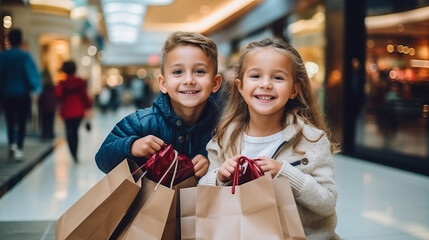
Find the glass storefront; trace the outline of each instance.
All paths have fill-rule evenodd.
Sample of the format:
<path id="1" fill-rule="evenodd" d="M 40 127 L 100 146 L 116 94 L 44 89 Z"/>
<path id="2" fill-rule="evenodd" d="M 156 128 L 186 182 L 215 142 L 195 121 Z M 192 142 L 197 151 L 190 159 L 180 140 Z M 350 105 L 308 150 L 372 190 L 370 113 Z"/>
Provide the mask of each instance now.
<path id="1" fill-rule="evenodd" d="M 364 90 L 365 101 L 363 110 L 359 117 L 355 137 L 356 146 L 367 149 L 403 156 L 403 161 L 407 162 L 407 156 L 415 158 L 423 164 L 428 164 L 429 152 L 429 2 L 412 9 L 403 9 L 414 7 L 409 5 L 384 5 L 384 10 L 368 3 L 365 24 L 367 34 L 365 72 L 366 76 Z"/>
<path id="2" fill-rule="evenodd" d="M 297 49 L 304 61 L 312 88 L 316 93 L 319 99 L 319 103 L 324 110 L 323 104 L 325 103 L 325 93 L 324 89 L 325 75 L 325 47 L 326 43 L 325 36 L 325 9 L 323 4 L 318 4 L 288 16 L 288 21 L 283 33 L 284 36 L 289 43 Z"/>

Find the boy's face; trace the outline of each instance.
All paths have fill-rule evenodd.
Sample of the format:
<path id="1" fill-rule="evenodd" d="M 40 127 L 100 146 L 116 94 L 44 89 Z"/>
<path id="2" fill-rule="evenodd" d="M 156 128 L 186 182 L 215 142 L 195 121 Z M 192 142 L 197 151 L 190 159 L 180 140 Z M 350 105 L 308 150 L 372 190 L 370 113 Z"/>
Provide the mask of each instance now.
<path id="1" fill-rule="evenodd" d="M 187 111 L 184 109 L 198 109 L 202 111 L 210 94 L 215 92 L 220 88 L 222 77 L 218 74 L 214 74 L 214 68 L 210 59 L 199 47 L 191 45 L 180 45 L 168 53 L 164 67 L 164 75 L 159 76 L 159 83 L 160 89 L 165 95 L 167 92 L 170 97 L 172 106 L 176 114 L 180 115 L 180 111 Z"/>

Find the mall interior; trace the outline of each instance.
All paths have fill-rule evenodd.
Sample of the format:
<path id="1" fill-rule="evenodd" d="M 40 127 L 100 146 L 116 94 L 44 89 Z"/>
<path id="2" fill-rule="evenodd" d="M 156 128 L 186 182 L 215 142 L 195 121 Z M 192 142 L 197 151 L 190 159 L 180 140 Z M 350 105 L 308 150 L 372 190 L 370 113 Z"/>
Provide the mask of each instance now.
<path id="1" fill-rule="evenodd" d="M 250 42 L 268 37 L 282 38 L 296 48 L 303 58 L 311 84 L 332 133 L 332 140 L 341 145 L 341 152 L 334 157 L 335 173 L 339 191 L 337 210 L 338 219 L 337 232 L 343 239 L 429 239 L 429 0 L 370 0 L 362 1 L 340 0 L 57 0 L 0 0 L 0 53 L 10 47 L 6 37 L 11 28 L 20 28 L 24 35 L 23 48 L 32 55 L 41 74 L 48 74 L 57 85 L 64 77 L 60 70 L 63 62 L 72 59 L 77 62 L 79 75 L 86 80 L 89 93 L 94 100 L 95 112 L 91 132 L 80 128 L 80 147 L 81 163 L 73 164 L 64 140 L 63 123 L 58 115 L 55 119 L 55 139 L 41 141 L 37 107 L 34 103 L 27 127 L 26 145 L 48 147 L 46 153 L 26 152 L 23 162 L 34 162 L 28 170 L 8 182 L 8 187 L 0 192 L 0 239 L 54 239 L 54 224 L 57 219 L 104 175 L 95 165 L 94 156 L 99 146 L 118 120 L 139 108 L 149 107 L 159 91 L 157 78 L 160 73 L 161 49 L 166 38 L 173 31 L 189 31 L 198 32 L 214 40 L 218 47 L 219 72 L 228 80 L 228 73 L 240 49 Z M 133 81 L 143 81 L 146 87 L 145 100 L 137 104 L 133 100 Z M 0 107 L 0 149 L 7 150 L 6 129 Z M 3 158 L 0 172 L 9 172 L 19 164 Z"/>

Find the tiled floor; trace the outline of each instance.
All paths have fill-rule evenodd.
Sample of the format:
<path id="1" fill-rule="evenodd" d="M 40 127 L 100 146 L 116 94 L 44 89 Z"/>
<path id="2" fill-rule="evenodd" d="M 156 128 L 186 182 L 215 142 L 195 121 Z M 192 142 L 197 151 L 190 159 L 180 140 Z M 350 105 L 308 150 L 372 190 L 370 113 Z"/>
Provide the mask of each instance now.
<path id="1" fill-rule="evenodd" d="M 429 177 L 419 175 L 339 155 L 334 158 L 336 177 L 339 190 L 339 195 L 337 207 L 338 220 L 337 233 L 344 239 L 387 240 L 412 240 L 422 239 L 429 240 Z M 40 239 L 45 240 L 54 239 L 54 222 L 63 213 L 104 175 L 95 165 L 93 157 L 101 142 L 119 118 L 132 111 L 132 109 L 122 109 L 119 114 L 96 115 L 91 133 L 81 129 L 80 162 L 77 166 L 71 161 L 66 144 L 60 141 L 58 147 L 26 177 L 11 190 L 0 199 L 0 239 Z"/>

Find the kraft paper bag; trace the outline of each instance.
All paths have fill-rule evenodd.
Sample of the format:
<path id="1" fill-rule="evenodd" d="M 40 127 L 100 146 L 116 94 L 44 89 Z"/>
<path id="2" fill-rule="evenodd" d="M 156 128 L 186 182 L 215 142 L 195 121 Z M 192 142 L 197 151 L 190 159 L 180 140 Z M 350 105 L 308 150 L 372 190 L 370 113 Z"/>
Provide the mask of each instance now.
<path id="1" fill-rule="evenodd" d="M 152 181 L 144 177 L 142 180 L 142 186 L 128 214 L 110 239 L 138 239 L 157 240 L 161 239 L 170 209 L 173 202 L 174 190 Z"/>
<path id="2" fill-rule="evenodd" d="M 145 176 L 142 181 L 142 187 L 132 207 L 127 215 L 123 220 L 111 238 L 112 239 L 155 239 L 153 240 L 166 239 L 171 240 L 180 239 L 180 219 L 179 210 L 177 206 L 179 202 L 179 189 L 187 187 L 196 186 L 198 181 L 195 177 L 191 177 L 174 186 L 172 185 L 180 176 L 175 174 L 180 173 L 180 161 L 179 154 L 175 150 L 173 160 L 169 160 L 169 164 L 168 169 L 163 169 L 164 173 L 156 183 Z M 164 186 L 164 178 L 169 178 L 169 187 Z"/>
<path id="3" fill-rule="evenodd" d="M 70 239 L 92 239 L 96 240 L 103 239 L 108 239 L 122 219 L 130 207 L 141 187 L 141 178 L 142 172 L 138 170 L 138 166 L 131 160 L 125 159 L 117 166 L 97 183 L 65 212 L 57 221 L 55 227 L 55 236 L 57 240 Z M 133 176 L 131 173 L 135 173 Z"/>
<path id="4" fill-rule="evenodd" d="M 180 189 L 181 227 L 182 239 L 199 239 L 217 240 L 232 239 L 237 240 L 284 239 L 281 222 L 277 205 L 276 197 L 271 177 L 269 175 L 265 175 L 256 179 L 235 187 L 234 195 L 232 192 L 233 187 L 200 185 L 196 187 Z"/>
<path id="5" fill-rule="evenodd" d="M 280 216 L 283 231 L 284 239 L 289 240 L 302 240 L 306 239 L 303 227 L 300 218 L 289 180 L 289 178 L 285 177 L 282 177 L 273 179 L 273 183 L 278 209 Z"/>
<path id="6" fill-rule="evenodd" d="M 199 180 L 195 177 L 191 177 L 187 179 L 174 186 L 173 187 L 173 188 L 175 192 L 173 200 L 173 203 L 170 210 L 164 232 L 162 236 L 162 240 L 168 240 L 181 239 L 181 235 L 180 230 L 181 232 L 180 221 L 180 189 L 182 189 L 196 186 Z"/>

